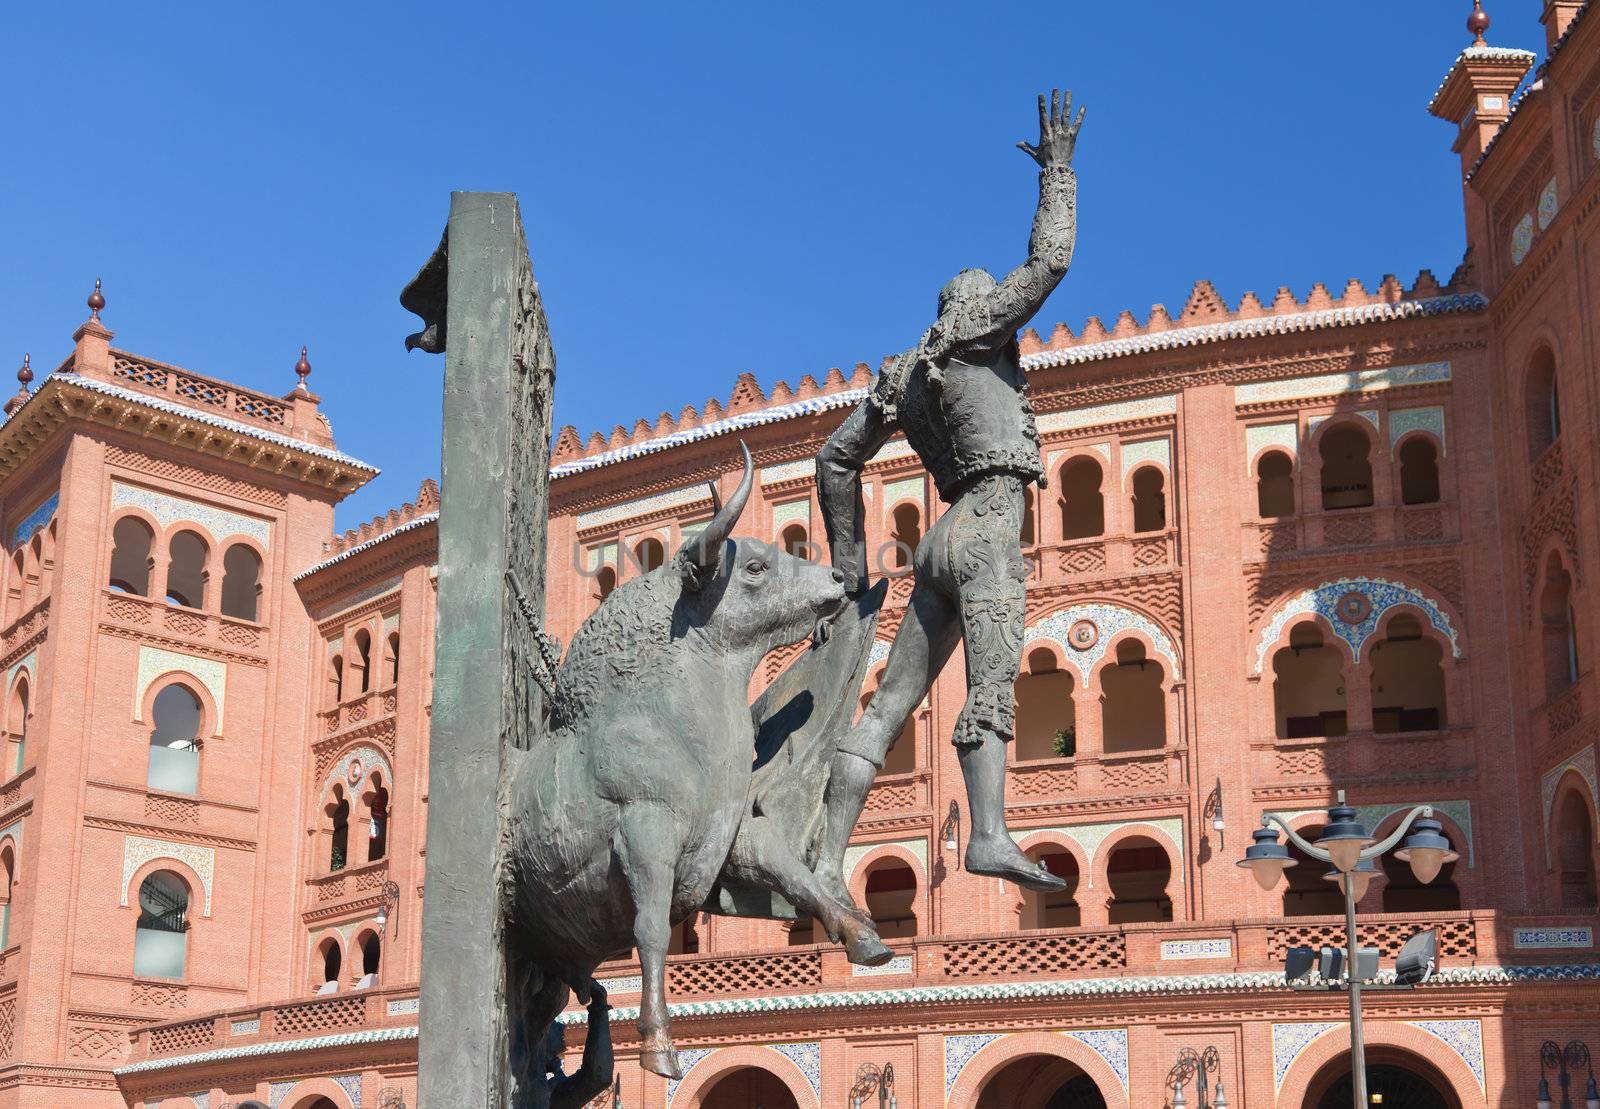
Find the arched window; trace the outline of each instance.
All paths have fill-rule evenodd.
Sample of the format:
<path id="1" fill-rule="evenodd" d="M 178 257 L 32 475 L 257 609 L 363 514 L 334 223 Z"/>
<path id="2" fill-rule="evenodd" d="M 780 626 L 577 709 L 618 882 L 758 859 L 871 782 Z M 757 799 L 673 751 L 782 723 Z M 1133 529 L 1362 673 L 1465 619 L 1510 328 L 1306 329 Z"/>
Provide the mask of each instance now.
<path id="1" fill-rule="evenodd" d="M 1277 735 L 1281 738 L 1301 738 L 1345 735 L 1347 730 L 1347 712 L 1342 653 L 1325 643 L 1321 629 L 1314 623 L 1304 622 L 1291 629 L 1289 645 L 1274 654 L 1274 701 Z"/>
<path id="2" fill-rule="evenodd" d="M 1388 852 L 1379 860 L 1385 879 L 1382 892 L 1382 911 L 1386 913 L 1453 912 L 1462 908 L 1461 893 L 1454 881 L 1456 862 L 1446 863 L 1431 883 L 1423 884 L 1416 876 L 1408 862 L 1396 858 L 1393 852 Z M 1452 837 L 1445 833 L 1451 840 L 1452 849 L 1460 850 Z"/>
<path id="3" fill-rule="evenodd" d="M 113 526 L 113 545 L 108 584 L 112 590 L 142 596 L 149 596 L 149 583 L 152 564 L 153 532 L 142 520 L 132 516 L 124 516 Z"/>
<path id="4" fill-rule="evenodd" d="M 698 913 L 693 913 L 673 929 L 669 941 L 668 954 L 698 954 L 701 946 L 697 927 Z"/>
<path id="5" fill-rule="evenodd" d="M 1103 740 L 1103 751 L 1108 754 L 1160 750 L 1166 746 L 1166 699 L 1162 687 L 1164 670 L 1160 662 L 1148 659 L 1143 644 L 1135 639 L 1125 639 L 1116 645 L 1116 663 L 1100 670 Z"/>
<path id="6" fill-rule="evenodd" d="M 1557 810 L 1556 846 L 1560 888 L 1560 907 L 1564 910 L 1594 910 L 1600 903 L 1600 895 L 1597 890 L 1594 829 L 1588 802 L 1576 788 L 1568 788 Z"/>
<path id="7" fill-rule="evenodd" d="M 1166 528 L 1166 501 L 1164 487 L 1164 476 L 1160 470 L 1151 465 L 1137 469 L 1132 477 L 1134 530 L 1137 533 L 1160 532 Z"/>
<path id="8" fill-rule="evenodd" d="M 1337 883 L 1325 879 L 1331 868 L 1331 864 L 1314 860 L 1290 840 L 1287 844 L 1290 855 L 1297 865 L 1286 868 L 1285 875 L 1287 883 L 1283 897 L 1283 916 L 1316 916 L 1340 914 L 1344 912 L 1344 896 Z M 1295 829 L 1303 837 L 1313 842 L 1322 834 L 1322 826 Z"/>
<path id="9" fill-rule="evenodd" d="M 369 985 L 375 985 L 381 962 L 381 940 L 377 934 L 368 932 L 361 939 L 359 944 L 362 957 L 362 970 L 363 980 L 370 979 Z"/>
<path id="10" fill-rule="evenodd" d="M 139 911 L 135 933 L 134 976 L 181 978 L 185 976 L 190 888 L 181 877 L 172 871 L 160 870 L 149 875 L 140 886 L 138 897 Z"/>
<path id="11" fill-rule="evenodd" d="M 1109 857 L 1107 873 L 1111 896 L 1107 911 L 1110 924 L 1172 921 L 1173 905 L 1166 891 L 1171 875 L 1171 861 L 1166 851 L 1153 840 L 1142 836 L 1133 836 L 1121 842 Z"/>
<path id="12" fill-rule="evenodd" d="M 24 673 L 18 680 L 14 688 L 8 709 L 7 728 L 14 751 L 10 764 L 11 775 L 20 774 L 25 764 L 30 702 L 30 692 L 28 678 Z"/>
<path id="13" fill-rule="evenodd" d="M 1542 346 L 1535 351 L 1531 360 L 1525 384 L 1525 411 L 1530 460 L 1536 460 L 1559 438 L 1561 427 L 1559 395 L 1555 356 L 1548 346 Z"/>
<path id="14" fill-rule="evenodd" d="M 337 939 L 330 937 L 320 945 L 318 951 L 322 983 L 317 993 L 335 993 L 340 983 L 340 976 L 342 968 L 343 953 L 341 945 Z"/>
<path id="15" fill-rule="evenodd" d="M 197 792 L 200 749 L 199 731 L 203 706 L 197 695 L 184 685 L 173 683 L 162 688 L 153 700 L 147 784 L 149 788 L 192 795 Z"/>
<path id="16" fill-rule="evenodd" d="M 352 638 L 353 652 L 350 663 L 356 672 L 351 676 L 359 683 L 359 692 L 364 694 L 370 690 L 372 677 L 371 668 L 371 636 L 369 631 L 365 628 L 356 630 Z"/>
<path id="17" fill-rule="evenodd" d="M 1547 699 L 1555 697 L 1575 683 L 1579 673 L 1579 657 L 1575 616 L 1571 602 L 1571 577 L 1565 570 L 1558 556 L 1552 552 L 1546 566 L 1546 583 L 1541 595 L 1542 639 Z"/>
<path id="18" fill-rule="evenodd" d="M 5 622 L 8 626 L 16 621 L 23 613 L 23 596 L 26 583 L 25 556 L 25 548 L 18 547 L 12 558 L 12 571 L 7 592 L 7 608 Z"/>
<path id="19" fill-rule="evenodd" d="M 903 569 L 911 567 L 913 557 L 922 536 L 920 509 L 915 505 L 907 503 L 896 507 L 892 514 L 893 528 L 891 537 L 895 543 L 890 557 L 892 569 Z"/>
<path id="20" fill-rule="evenodd" d="M 635 546 L 634 555 L 637 564 L 641 572 L 648 573 L 662 566 L 665 561 L 665 547 L 659 539 L 652 537 L 645 537 Z"/>
<path id="21" fill-rule="evenodd" d="M 334 872 L 344 869 L 348 861 L 348 847 L 350 803 L 341 785 L 335 785 L 331 800 L 325 808 L 330 821 L 329 871 Z"/>
<path id="22" fill-rule="evenodd" d="M 225 551 L 223 563 L 224 571 L 221 600 L 222 615 L 253 621 L 257 620 L 261 560 L 254 550 L 244 544 L 236 544 Z"/>
<path id="23" fill-rule="evenodd" d="M 1370 506 L 1374 503 L 1372 470 L 1370 461 L 1371 439 L 1358 428 L 1348 423 L 1330 429 L 1321 439 L 1320 452 L 1322 462 L 1321 481 L 1323 510 L 1329 510 Z"/>
<path id="24" fill-rule="evenodd" d="M 1038 543 L 1037 526 L 1037 511 L 1038 495 L 1036 486 L 1030 485 L 1024 489 L 1025 504 L 1021 527 L 1021 545 L 1025 548 L 1033 547 Z"/>
<path id="25" fill-rule="evenodd" d="M 1076 753 L 1074 682 L 1071 672 L 1057 669 L 1055 656 L 1048 648 L 1039 648 L 1029 654 L 1026 671 L 1015 683 L 1016 731 L 1012 757 L 1019 762 L 1060 757 L 1073 757 Z"/>
<path id="26" fill-rule="evenodd" d="M 1063 539 L 1070 540 L 1096 537 L 1104 534 L 1105 528 L 1102 488 L 1103 473 L 1098 461 L 1085 457 L 1078 457 L 1067 462 L 1061 471 L 1061 514 Z"/>
<path id="27" fill-rule="evenodd" d="M 27 553 L 24 580 L 24 592 L 23 611 L 27 611 L 37 604 L 43 594 L 42 583 L 42 542 L 36 534 L 25 548 Z"/>
<path id="28" fill-rule="evenodd" d="M 866 884 L 866 909 L 873 920 L 881 939 L 911 938 L 918 934 L 915 907 L 917 885 L 914 873 L 906 863 L 890 859 L 873 866 L 868 874 Z"/>
<path id="29" fill-rule="evenodd" d="M 1402 502 L 1407 505 L 1437 503 L 1440 498 L 1440 485 L 1436 449 L 1433 443 L 1422 435 L 1416 435 L 1405 441 L 1399 449 Z"/>
<path id="30" fill-rule="evenodd" d="M 382 675 L 387 686 L 391 688 L 398 685 L 400 665 L 400 635 L 398 631 L 393 631 L 386 637 L 384 651 L 384 661 Z"/>
<path id="31" fill-rule="evenodd" d="M 782 530 L 781 537 L 781 544 L 785 552 L 797 558 L 807 559 L 810 554 L 807 529 L 805 525 L 798 523 L 791 523 Z"/>
<path id="32" fill-rule="evenodd" d="M 369 820 L 368 843 L 368 862 L 377 861 L 385 857 L 389 827 L 389 793 L 383 783 L 381 775 L 375 771 L 371 778 L 371 788 L 365 798 L 368 808 Z"/>
<path id="33" fill-rule="evenodd" d="M 595 578 L 596 589 L 595 600 L 602 601 L 615 590 L 617 583 L 617 575 L 615 570 L 611 565 L 606 565 L 599 570 Z"/>
<path id="34" fill-rule="evenodd" d="M 328 682 L 331 700 L 330 707 L 335 707 L 343 701 L 344 677 L 344 661 L 341 654 L 333 654 L 329 661 L 329 673 Z"/>
<path id="35" fill-rule="evenodd" d="M 50 577 L 51 561 L 47 556 L 44 540 L 44 533 L 35 533 L 29 545 L 35 587 L 34 600 L 48 596 L 50 589 Z"/>
<path id="36" fill-rule="evenodd" d="M 0 953 L 9 947 L 9 935 L 12 907 L 12 895 L 14 884 L 16 865 L 15 853 L 9 843 L 0 853 Z"/>
<path id="37" fill-rule="evenodd" d="M 1082 914 L 1075 898 L 1080 876 L 1076 859 L 1065 849 L 1053 845 L 1029 850 L 1028 857 L 1036 863 L 1041 863 L 1048 872 L 1064 880 L 1067 884 L 1064 890 L 1048 892 L 1023 890 L 1019 926 L 1023 930 L 1080 927 Z"/>
<path id="38" fill-rule="evenodd" d="M 207 545 L 195 532 L 185 530 L 175 534 L 170 543 L 166 591 L 168 603 L 201 610 L 205 604 Z"/>
<path id="39" fill-rule="evenodd" d="M 1372 646 L 1371 695 L 1374 732 L 1388 733 L 1436 730 L 1447 726 L 1445 681 L 1442 666 L 1442 650 L 1436 642 L 1424 637 L 1420 621 L 1408 614 L 1400 614 L 1390 620 L 1385 638 Z"/>
<path id="40" fill-rule="evenodd" d="M 1295 515 L 1295 494 L 1293 472 L 1293 463 L 1289 455 L 1280 451 L 1268 451 L 1261 456 L 1257 466 L 1257 485 L 1258 513 L 1261 518 L 1279 518 Z"/>
<path id="41" fill-rule="evenodd" d="M 908 773 L 916 769 L 915 710 L 912 715 L 908 717 L 884 758 L 884 763 L 878 774 L 885 775 Z M 873 690 L 862 697 L 860 704 L 861 713 L 865 711 L 876 692 L 876 681 Z"/>

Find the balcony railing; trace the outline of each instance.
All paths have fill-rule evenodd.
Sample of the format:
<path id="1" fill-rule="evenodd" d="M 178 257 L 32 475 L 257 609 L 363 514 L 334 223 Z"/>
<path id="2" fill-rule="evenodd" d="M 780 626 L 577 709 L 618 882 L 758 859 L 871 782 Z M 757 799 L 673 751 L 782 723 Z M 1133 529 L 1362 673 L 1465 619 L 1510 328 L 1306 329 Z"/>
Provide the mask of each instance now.
<path id="1" fill-rule="evenodd" d="M 205 406 L 229 417 L 271 429 L 282 428 L 287 424 L 287 406 L 277 398 L 149 360 L 137 358 L 120 351 L 112 351 L 112 376 L 121 383 L 152 394 L 165 397 L 189 407 Z"/>
<path id="2" fill-rule="evenodd" d="M 1054 758 L 1014 763 L 1008 767 L 1007 798 L 1013 804 L 1044 804 L 1070 801 L 1078 794 L 1138 794 L 1159 791 L 1182 782 L 1181 752 L 1177 749 L 1163 748 L 1158 750 L 1111 754 L 1080 753 L 1070 758 Z"/>
<path id="3" fill-rule="evenodd" d="M 374 720 L 393 715 L 397 709 L 397 690 L 392 688 L 369 691 L 344 701 L 338 705 L 318 713 L 324 736 L 369 723 Z"/>
<path id="4" fill-rule="evenodd" d="M 1392 775 L 1396 766 L 1403 766 L 1409 771 L 1470 775 L 1475 765 L 1474 730 L 1471 726 L 1453 726 L 1440 729 L 1398 732 L 1353 731 L 1337 736 L 1286 739 L 1272 736 L 1251 743 L 1261 780 L 1280 778 L 1347 778 L 1379 780 Z"/>
<path id="5" fill-rule="evenodd" d="M 1031 546 L 1024 551 L 1030 566 L 1030 580 L 1040 582 L 1048 580 L 1117 577 L 1140 572 L 1173 569 L 1179 562 L 1177 529 L 1159 532 L 1108 536 Z"/>
<path id="6" fill-rule="evenodd" d="M 1242 557 L 1251 561 L 1287 557 L 1304 552 L 1350 549 L 1382 544 L 1439 542 L 1456 538 L 1454 506 L 1446 502 L 1416 505 L 1392 505 L 1369 508 L 1306 512 L 1296 516 L 1249 521 L 1243 525 Z"/>
<path id="7" fill-rule="evenodd" d="M 259 652 L 267 646 L 267 629 L 261 624 L 171 604 L 164 601 L 105 589 L 104 594 L 104 612 L 107 619 L 128 628 L 164 635 L 173 635 L 203 642 L 220 649 Z"/>

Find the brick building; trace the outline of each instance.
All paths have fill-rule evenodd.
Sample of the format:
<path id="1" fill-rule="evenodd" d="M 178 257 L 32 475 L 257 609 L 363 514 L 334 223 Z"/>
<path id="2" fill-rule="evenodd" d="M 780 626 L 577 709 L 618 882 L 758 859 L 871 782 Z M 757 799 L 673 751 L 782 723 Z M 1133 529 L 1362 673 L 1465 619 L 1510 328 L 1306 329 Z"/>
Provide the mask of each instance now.
<path id="1" fill-rule="evenodd" d="M 901 1106 L 1153 1106 L 1179 1048 L 1215 1046 L 1233 1106 L 1347 1106 L 1343 995 L 1286 991 L 1277 972 L 1288 945 L 1337 941 L 1337 891 L 1309 864 L 1268 894 L 1234 866 L 1263 812 L 1312 830 L 1338 787 L 1383 831 L 1409 803 L 1433 802 L 1461 859 L 1429 887 L 1388 866 L 1362 901 L 1366 935 L 1389 956 L 1414 931 L 1439 928 L 1444 969 L 1426 988 L 1368 998 L 1369 1062 L 1387 1103 L 1453 1109 L 1533 1102 L 1541 1039 L 1600 1041 L 1595 942 L 1600 605 L 1585 576 L 1600 557 L 1600 333 L 1600 25 L 1576 0 L 1546 0 L 1549 60 L 1477 43 L 1458 57 L 1429 109 L 1458 126 L 1468 261 L 1442 286 L 1432 275 L 1225 303 L 1201 281 L 1180 312 L 1025 337 L 1024 351 L 1051 479 L 1024 523 L 1032 571 L 1008 814 L 1021 846 L 1070 883 L 1067 895 L 1031 895 L 959 868 L 964 796 L 948 733 L 965 694 L 959 663 L 947 669 L 900 739 L 871 797 L 848 860 L 850 885 L 897 953 L 884 968 L 856 969 L 809 927 L 698 916 L 679 929 L 670 974 L 686 1077 L 671 1084 L 636 1067 L 631 1021 L 617 1020 L 621 1106 L 846 1106 L 860 1067 L 893 1063 Z M 339 451 L 305 379 L 283 399 L 113 348 L 97 294 L 70 356 L 30 394 L 29 375 L 0 428 L 0 657 L 6 746 L 0 758 L 0 1106 L 342 1109 L 413 1100 L 438 489 L 357 530 L 333 536 L 333 506 L 376 471 Z M 565 641 L 617 581 L 660 564 L 710 512 L 705 481 L 730 482 L 740 438 L 758 460 L 758 489 L 739 529 L 802 550 L 821 539 L 810 460 L 871 377 L 861 367 L 767 388 L 742 376 L 729 398 L 583 440 L 563 429 L 552 490 L 550 630 Z M 942 508 L 914 457 L 897 439 L 866 470 L 870 543 L 892 565 Z M 866 690 L 869 697 L 910 583 L 896 577 Z M 603 970 L 619 1011 L 637 1002 L 637 967 Z"/>

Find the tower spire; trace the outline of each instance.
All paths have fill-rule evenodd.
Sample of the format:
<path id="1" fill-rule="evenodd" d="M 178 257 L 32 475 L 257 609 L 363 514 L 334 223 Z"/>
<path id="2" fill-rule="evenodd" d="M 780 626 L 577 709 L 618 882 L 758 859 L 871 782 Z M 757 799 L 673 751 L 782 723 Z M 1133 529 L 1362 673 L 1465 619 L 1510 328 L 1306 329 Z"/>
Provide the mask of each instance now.
<path id="1" fill-rule="evenodd" d="M 94 290 L 87 299 L 87 306 L 91 308 L 91 320 L 98 322 L 100 318 L 100 311 L 106 306 L 106 301 L 103 295 L 101 278 L 97 277 L 95 281 Z"/>
<path id="2" fill-rule="evenodd" d="M 294 370 L 298 378 L 297 388 L 304 391 L 307 387 L 307 379 L 311 371 L 311 366 L 308 360 L 308 347 L 303 344 L 299 359 L 295 365 Z"/>

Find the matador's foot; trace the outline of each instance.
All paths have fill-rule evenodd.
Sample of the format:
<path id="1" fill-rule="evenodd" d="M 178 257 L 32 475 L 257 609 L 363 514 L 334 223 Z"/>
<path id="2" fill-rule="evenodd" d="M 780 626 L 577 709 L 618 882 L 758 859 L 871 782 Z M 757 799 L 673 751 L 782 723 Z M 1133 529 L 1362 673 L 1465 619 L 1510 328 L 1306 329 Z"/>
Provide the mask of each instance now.
<path id="1" fill-rule="evenodd" d="M 1030 890 L 1052 892 L 1066 889 L 1066 882 L 1023 854 L 1012 840 L 1008 837 L 974 838 L 969 841 L 965 855 L 965 867 L 971 873 L 1002 878 Z"/>
<path id="2" fill-rule="evenodd" d="M 825 869 L 814 873 L 825 894 L 836 902 L 840 910 L 847 914 L 857 922 L 875 930 L 876 925 L 869 914 L 857 906 L 839 874 L 835 872 L 829 872 Z"/>

